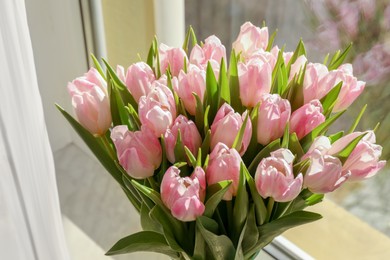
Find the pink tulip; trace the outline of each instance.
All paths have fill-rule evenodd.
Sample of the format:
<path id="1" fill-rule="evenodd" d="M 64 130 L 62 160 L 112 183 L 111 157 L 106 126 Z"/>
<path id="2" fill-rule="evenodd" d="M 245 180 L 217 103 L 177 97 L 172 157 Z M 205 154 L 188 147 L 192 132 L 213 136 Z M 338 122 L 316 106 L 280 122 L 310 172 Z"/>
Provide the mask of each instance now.
<path id="1" fill-rule="evenodd" d="M 344 27 L 345 31 L 350 37 L 354 38 L 356 37 L 358 33 L 359 19 L 359 11 L 358 7 L 356 3 L 348 2 L 342 2 L 338 7 L 340 18 L 340 22 L 343 27 Z"/>
<path id="2" fill-rule="evenodd" d="M 318 63 L 307 63 L 303 84 L 304 103 L 306 104 L 315 99 L 320 99 L 324 97 L 334 86 L 334 82 L 330 82 L 325 79 L 329 73 L 327 68 L 325 65 Z"/>
<path id="3" fill-rule="evenodd" d="M 323 109 L 320 100 L 313 100 L 308 103 L 304 105 L 292 113 L 290 121 L 290 133 L 296 132 L 298 138 L 301 139 L 319 125 L 325 121 L 325 117 L 322 113 Z"/>
<path id="4" fill-rule="evenodd" d="M 77 78 L 71 82 L 68 83 L 67 88 L 72 100 L 72 105 L 75 111 L 79 123 L 92 134 L 98 136 L 103 135 L 108 130 L 112 123 L 109 100 L 106 87 L 106 83 L 97 70 L 92 67 L 84 76 Z"/>
<path id="5" fill-rule="evenodd" d="M 214 35 L 208 37 L 202 47 L 195 45 L 192 50 L 190 56 L 190 62 L 200 68 L 206 69 L 208 61 L 215 61 L 220 67 L 221 59 L 223 58 L 226 64 L 227 61 L 226 56 L 226 51 L 225 47 L 221 42 L 219 38 Z"/>
<path id="6" fill-rule="evenodd" d="M 352 71 L 352 64 L 345 64 L 341 66 L 336 70 L 330 71 L 328 75 L 324 79 L 327 83 L 325 84 L 336 86 L 339 82 L 343 82 L 338 98 L 332 112 L 338 112 L 344 110 L 350 106 L 360 95 L 363 91 L 365 87 L 365 82 L 361 81 L 357 81 L 356 77 L 353 76 Z"/>
<path id="7" fill-rule="evenodd" d="M 165 132 L 165 140 L 167 156 L 168 160 L 172 163 L 176 163 L 175 157 L 174 150 L 179 131 L 180 130 L 182 143 L 190 150 L 195 157 L 197 156 L 198 150 L 202 143 L 202 140 L 197 128 L 193 121 L 189 120 L 185 117 L 183 115 L 179 115 L 174 122 L 171 128 Z"/>
<path id="8" fill-rule="evenodd" d="M 176 117 L 176 108 L 173 94 L 171 90 L 166 86 L 157 81 L 153 82 L 153 87 L 154 86 L 150 92 L 147 96 L 141 96 L 139 103 L 139 115 L 141 123 L 146 126 L 153 131 L 156 137 L 160 137 L 173 123 Z"/>
<path id="9" fill-rule="evenodd" d="M 310 158 L 310 165 L 304 177 L 304 187 L 308 188 L 311 192 L 316 193 L 326 193 L 334 191 L 336 189 L 347 180 L 350 175 L 350 172 L 346 172 L 342 170 L 342 165 L 341 161 L 337 158 L 330 155 L 323 155 L 321 150 L 314 149 L 307 158 Z"/>
<path id="10" fill-rule="evenodd" d="M 258 111 L 257 132 L 257 142 L 265 146 L 274 140 L 283 136 L 286 125 L 290 118 L 291 112 L 291 107 L 289 101 L 281 98 L 278 94 L 266 94 L 261 97 L 261 104 Z"/>
<path id="11" fill-rule="evenodd" d="M 186 109 L 191 115 L 196 115 L 196 100 L 192 93 L 197 94 L 201 101 L 203 101 L 205 90 L 206 92 L 206 72 L 203 70 L 193 65 L 190 65 L 187 72 L 182 71 L 179 73 L 178 80 L 179 84 L 175 90 L 183 102 Z"/>
<path id="12" fill-rule="evenodd" d="M 275 57 L 274 53 L 265 51 L 261 49 L 259 49 L 259 50 L 251 54 L 251 56 L 245 61 L 248 63 L 255 61 L 255 62 L 266 63 L 271 67 L 271 70 L 273 70 L 277 60 L 278 54 L 277 52 Z M 277 48 L 277 46 L 276 45 L 273 49 L 274 51 L 275 47 Z"/>
<path id="13" fill-rule="evenodd" d="M 185 51 L 181 48 L 176 48 L 170 47 L 162 43 L 161 43 L 159 47 L 159 52 L 160 64 L 161 74 L 165 74 L 168 67 L 169 65 L 170 71 L 172 76 L 178 76 L 180 71 L 184 68 L 184 62 L 187 62 L 187 57 Z"/>
<path id="14" fill-rule="evenodd" d="M 297 59 L 291 66 L 289 78 L 289 82 L 290 81 L 295 77 L 298 77 L 300 72 L 305 69 L 305 65 L 307 62 L 306 56 L 302 55 L 297 58 Z"/>
<path id="15" fill-rule="evenodd" d="M 180 177 L 180 171 L 176 166 L 171 166 L 164 175 L 161 185 L 161 198 L 164 204 L 170 209 L 173 216 L 177 219 L 181 221 L 187 222 L 196 220 L 196 218 L 202 215 L 205 209 L 203 202 L 206 185 L 205 178 L 205 173 L 201 167 L 196 167 L 194 173 L 189 177 Z"/>
<path id="16" fill-rule="evenodd" d="M 303 178 L 300 172 L 296 178 L 294 176 L 292 165 L 295 156 L 287 149 L 282 148 L 273 152 L 272 152 L 270 157 L 262 159 L 257 168 L 255 175 L 255 179 L 256 187 L 260 195 L 264 198 L 271 197 L 278 202 L 287 202 L 296 198 L 300 193 L 302 186 Z"/>
<path id="17" fill-rule="evenodd" d="M 142 126 L 141 131 L 131 132 L 128 129 L 124 124 L 113 128 L 111 134 L 111 138 L 115 145 L 119 162 L 120 164 L 131 177 L 138 179 L 142 179 L 153 176 L 155 170 L 160 166 L 162 159 L 162 151 L 161 146 L 158 140 L 148 128 Z"/>
<path id="18" fill-rule="evenodd" d="M 268 28 L 266 27 L 261 28 L 254 26 L 251 22 L 246 22 L 241 26 L 239 36 L 233 44 L 233 48 L 237 54 L 241 53 L 242 57 L 247 58 L 251 56 L 251 54 L 255 52 L 260 49 L 266 50 L 268 43 Z"/>
<path id="19" fill-rule="evenodd" d="M 230 201 L 237 193 L 239 181 L 241 157 L 238 152 L 234 149 L 229 149 L 226 145 L 222 143 L 218 143 L 214 148 L 211 153 L 209 163 L 206 171 L 206 175 L 208 186 L 225 180 L 231 180 L 232 182 L 228 190 L 224 195 L 223 200 Z"/>
<path id="20" fill-rule="evenodd" d="M 141 96 L 146 96 L 150 92 L 152 87 L 152 83 L 155 81 L 155 77 L 153 71 L 149 66 L 149 65 L 143 62 L 139 62 L 131 65 L 127 70 L 126 76 L 124 74 L 124 69 L 119 66 L 117 67 L 118 77 L 122 79 L 125 83 L 128 89 L 138 103 Z"/>
<path id="21" fill-rule="evenodd" d="M 245 112 L 242 116 L 238 113 L 235 113 L 233 109 L 229 104 L 225 103 L 220 108 L 217 113 L 211 126 L 211 148 L 214 149 L 219 142 L 223 143 L 229 147 L 232 147 L 235 139 L 241 127 L 246 116 L 247 112 Z M 242 142 L 241 146 L 237 148 L 241 156 L 244 154 L 249 144 L 251 138 L 252 132 L 252 127 L 251 122 L 248 118 L 246 125 Z"/>
<path id="22" fill-rule="evenodd" d="M 265 63 L 258 60 L 251 59 L 247 64 L 243 63 L 238 63 L 238 73 L 240 89 L 240 98 L 244 106 L 251 108 L 256 106 L 260 99 L 263 94 L 269 93 L 271 89 L 272 79 L 272 69 L 269 63 Z"/>
<path id="23" fill-rule="evenodd" d="M 378 173 L 378 171 L 384 167 L 387 162 L 383 160 L 381 161 L 379 160 L 382 153 L 382 146 L 375 144 L 376 140 L 375 135 L 373 131 L 367 131 L 367 134 L 363 138 L 357 145 L 343 165 L 343 172 L 350 171 L 352 176 L 348 179 L 354 181 L 365 179 L 373 176 Z M 331 148 L 328 152 L 330 154 L 336 154 L 349 144 L 353 140 L 363 133 L 359 132 L 355 132 L 345 136 L 334 142 Z"/>

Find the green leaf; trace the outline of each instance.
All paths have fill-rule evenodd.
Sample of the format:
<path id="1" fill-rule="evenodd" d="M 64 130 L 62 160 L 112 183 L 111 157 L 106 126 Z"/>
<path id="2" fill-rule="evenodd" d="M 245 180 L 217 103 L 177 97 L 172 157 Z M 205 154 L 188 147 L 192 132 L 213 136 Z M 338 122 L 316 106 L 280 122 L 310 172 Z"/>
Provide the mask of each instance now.
<path id="1" fill-rule="evenodd" d="M 210 105 L 208 105 L 205 110 L 204 117 L 204 133 L 208 133 L 206 132 L 209 131 L 210 127 L 209 124 L 209 120 L 210 122 L 209 117 Z"/>
<path id="2" fill-rule="evenodd" d="M 352 47 L 352 43 L 350 43 L 344 51 L 339 55 L 333 57 L 331 62 L 330 63 L 328 67 L 329 70 L 333 70 L 338 68 L 344 61 L 345 59 Z"/>
<path id="3" fill-rule="evenodd" d="M 218 97 L 219 103 L 218 108 L 222 106 L 225 102 L 226 103 L 230 104 L 230 92 L 227 75 L 225 62 L 223 58 L 222 58 L 220 66 L 219 80 L 218 85 L 219 85 L 218 92 Z"/>
<path id="4" fill-rule="evenodd" d="M 294 227 L 312 222 L 318 220 L 322 218 L 322 216 L 316 213 L 304 211 L 297 211 L 290 214 L 268 223 L 259 227 L 258 228 L 259 235 L 259 239 L 255 247 L 251 249 L 245 254 L 245 258 L 252 256 L 256 252 L 268 244 L 277 236 L 281 234 L 287 230 Z"/>
<path id="5" fill-rule="evenodd" d="M 190 150 L 189 150 L 187 146 L 184 146 L 184 148 L 186 155 L 189 160 L 191 165 L 194 167 L 198 166 L 197 165 L 197 160 Z"/>
<path id="6" fill-rule="evenodd" d="M 187 54 L 188 54 L 188 46 L 191 39 L 192 41 L 192 47 L 194 47 L 197 43 L 197 39 L 194 31 L 192 27 L 193 26 L 189 26 L 189 30 L 188 28 L 185 39 L 182 47 Z"/>
<path id="7" fill-rule="evenodd" d="M 210 63 L 209 61 L 207 66 L 206 73 L 206 92 L 204 104 L 209 105 L 210 107 L 209 121 L 214 118 L 217 112 L 218 108 L 219 101 L 218 100 L 218 84 L 215 77 L 214 72 Z"/>
<path id="8" fill-rule="evenodd" d="M 319 203 L 323 201 L 324 195 L 325 194 L 315 194 L 311 195 L 308 199 L 307 197 L 305 205 L 306 204 L 308 206 L 312 206 Z"/>
<path id="9" fill-rule="evenodd" d="M 344 135 L 344 131 L 341 131 L 336 133 L 332 135 L 331 134 L 328 138 L 330 139 L 330 141 L 332 144 L 339 139 Z"/>
<path id="10" fill-rule="evenodd" d="M 197 218 L 196 222 L 196 226 L 199 230 L 207 244 L 210 250 L 213 257 L 213 259 L 221 259 L 230 260 L 228 259 L 234 260 L 235 252 L 236 254 L 235 249 L 231 241 L 227 236 L 223 235 L 217 235 L 214 233 L 206 229 L 204 225 L 206 217 L 201 216 Z"/>
<path id="11" fill-rule="evenodd" d="M 359 113 L 353 124 L 351 126 L 347 133 L 350 134 L 350 133 L 354 132 L 354 131 L 359 123 L 367 107 L 367 104 L 365 104 Z"/>
<path id="12" fill-rule="evenodd" d="M 294 51 L 293 55 L 288 63 L 287 68 L 288 76 L 290 73 L 291 65 L 294 64 L 297 59 L 302 55 L 306 56 L 306 50 L 303 42 L 301 38 L 297 46 L 295 51 Z"/>
<path id="13" fill-rule="evenodd" d="M 285 128 L 283 137 L 281 147 L 284 148 L 288 148 L 289 146 L 289 135 L 290 137 L 289 130 L 289 123 L 287 123 Z"/>
<path id="14" fill-rule="evenodd" d="M 247 121 L 248 123 L 249 113 L 247 112 L 246 111 L 246 115 L 244 120 L 241 126 L 239 131 L 238 132 L 233 143 L 232 148 L 237 150 L 240 154 L 241 153 L 242 147 L 242 143 L 244 135 L 246 129 Z"/>
<path id="15" fill-rule="evenodd" d="M 99 73 L 103 78 L 105 80 L 107 80 L 106 76 L 99 62 L 95 56 L 93 56 L 95 55 L 91 53 L 90 55 L 93 62 L 95 66 L 95 67 Z"/>
<path id="16" fill-rule="evenodd" d="M 142 229 L 145 231 L 151 231 L 159 233 L 161 233 L 162 235 L 163 231 L 161 225 L 150 217 L 149 213 L 150 211 L 148 207 L 143 203 L 141 206 L 140 214 L 140 218 Z"/>
<path id="17" fill-rule="evenodd" d="M 330 90 L 328 94 L 324 97 L 321 100 L 322 105 L 323 109 L 323 114 L 327 116 L 328 117 L 331 113 L 334 106 L 335 105 L 339 95 L 343 82 L 339 82 L 332 90 Z"/>
<path id="18" fill-rule="evenodd" d="M 206 158 L 209 153 L 210 146 L 211 140 L 211 130 L 208 130 L 206 133 L 205 137 L 201 146 L 202 156 L 202 162 L 204 162 Z"/>
<path id="19" fill-rule="evenodd" d="M 107 84 L 110 102 L 110 107 L 112 120 L 114 126 L 121 125 L 127 125 L 130 130 L 133 131 L 138 130 L 137 127 L 135 123 L 130 121 L 129 118 L 129 114 L 126 110 L 119 93 L 117 89 L 113 87 L 113 82 L 109 73 L 107 73 Z"/>
<path id="20" fill-rule="evenodd" d="M 246 228 L 244 234 L 244 236 L 242 242 L 242 249 L 244 253 L 244 254 L 254 246 L 256 245 L 259 235 L 256 222 L 255 213 L 255 206 L 252 204 L 249 209 L 248 214 L 246 221 Z"/>
<path id="21" fill-rule="evenodd" d="M 288 147 L 290 151 L 294 154 L 297 160 L 301 160 L 299 159 L 305 154 L 303 149 L 296 134 L 297 133 L 291 133 L 289 139 L 289 145 Z"/>
<path id="22" fill-rule="evenodd" d="M 115 83 L 119 88 L 119 89 L 124 90 L 122 89 L 127 89 L 126 85 L 122 82 L 116 74 L 114 70 L 105 59 L 102 59 L 105 65 L 106 65 L 107 71 Z"/>
<path id="23" fill-rule="evenodd" d="M 200 231 L 196 227 L 195 232 L 195 243 L 193 257 L 192 259 L 196 260 L 200 260 L 207 259 L 206 252 L 206 243 Z"/>
<path id="24" fill-rule="evenodd" d="M 213 216 L 215 210 L 220 202 L 232 183 L 233 182 L 229 180 L 227 181 L 222 181 L 207 187 L 207 193 L 206 191 L 207 196 L 205 206 L 204 216 L 211 217 Z"/>
<path id="25" fill-rule="evenodd" d="M 237 60 L 236 55 L 234 50 L 233 48 L 231 54 L 230 58 L 229 75 L 230 96 L 231 102 L 230 104 L 235 111 L 239 113 L 241 113 L 245 110 L 241 102 L 240 96 L 240 92 L 238 75 Z"/>
<path id="26" fill-rule="evenodd" d="M 270 156 L 270 153 L 280 148 L 281 148 L 280 141 L 280 139 L 278 139 L 273 141 L 261 150 L 256 156 L 248 168 L 249 173 L 253 176 L 254 176 L 256 169 L 261 160 L 266 157 Z"/>
<path id="27" fill-rule="evenodd" d="M 196 107 L 195 122 L 199 133 L 203 134 L 204 132 L 204 110 L 202 102 L 197 94 L 193 92 L 192 94 L 196 100 Z"/>
<path id="28" fill-rule="evenodd" d="M 241 162 L 240 167 L 240 173 L 238 187 L 233 210 L 233 222 L 234 226 L 233 235 L 233 241 L 235 245 L 238 242 L 239 236 L 241 233 L 247 217 L 248 211 L 248 194 L 246 188 L 246 182 L 244 170 L 244 166 L 243 162 Z"/>
<path id="29" fill-rule="evenodd" d="M 267 210 L 265 206 L 264 202 L 262 198 L 258 192 L 253 178 L 246 167 L 243 167 L 246 179 L 247 182 L 250 189 L 252 199 L 255 205 L 256 219 L 258 224 L 261 225 L 263 224 L 266 218 L 267 214 Z"/>
<path id="30" fill-rule="evenodd" d="M 268 43 L 266 50 L 266 51 L 270 52 L 273 46 L 274 41 L 277 34 L 278 30 L 276 29 L 269 38 Z"/>
<path id="31" fill-rule="evenodd" d="M 184 145 L 182 141 L 181 132 L 179 128 L 178 132 L 174 149 L 175 161 L 183 162 L 186 161 L 187 157 L 186 159 Z"/>
<path id="32" fill-rule="evenodd" d="M 355 138 L 345 147 L 340 151 L 337 153 L 332 156 L 334 156 L 340 159 L 340 161 L 344 164 L 345 162 L 348 158 L 357 145 L 367 133 L 362 133 L 362 134 Z"/>
<path id="33" fill-rule="evenodd" d="M 346 111 L 344 110 L 333 115 L 326 120 L 326 121 L 319 125 L 313 130 L 301 139 L 301 144 L 305 151 L 308 149 L 316 137 L 317 137 L 324 134 L 333 123 Z"/>
<path id="34" fill-rule="evenodd" d="M 147 62 L 146 62 L 154 72 L 154 59 L 156 51 L 157 51 L 155 47 L 154 40 L 151 44 L 150 48 L 149 49 L 147 58 Z"/>
<path id="35" fill-rule="evenodd" d="M 173 258 L 178 258 L 179 254 L 171 249 L 167 243 L 163 235 L 155 232 L 149 231 L 142 231 L 137 233 L 136 233 L 121 239 L 105 254 L 108 255 L 115 255 L 143 251 L 161 253 L 165 254 Z"/>

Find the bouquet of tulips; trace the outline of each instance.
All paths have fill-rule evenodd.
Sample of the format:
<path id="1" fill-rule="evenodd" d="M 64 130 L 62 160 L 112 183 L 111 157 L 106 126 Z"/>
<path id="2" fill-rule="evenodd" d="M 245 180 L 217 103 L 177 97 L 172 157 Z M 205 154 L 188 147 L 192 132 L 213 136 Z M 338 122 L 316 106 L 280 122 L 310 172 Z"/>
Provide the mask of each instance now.
<path id="1" fill-rule="evenodd" d="M 146 62 L 134 63 L 126 71 L 119 65 L 115 71 L 105 60 L 106 72 L 92 55 L 95 66 L 83 76 L 72 81 L 68 86 L 77 120 L 58 106 L 61 112 L 120 186 L 140 215 L 143 231 L 122 238 L 108 251 L 108 255 L 145 251 L 159 252 L 176 259 L 253 259 L 262 248 L 287 229 L 320 219 L 321 215 L 303 210 L 308 206 L 321 202 L 325 193 L 331 192 L 347 181 L 363 180 L 374 175 L 386 164 L 380 159 L 382 147 L 376 144 L 374 131 L 354 132 L 364 109 L 347 132 L 327 133 L 328 129 L 363 91 L 365 83 L 353 76 L 351 64 L 341 64 L 349 51 L 338 52 L 322 64 L 307 62 L 304 44 L 300 41 L 294 52 L 285 52 L 272 44 L 276 33 L 269 36 L 267 27 L 259 28 L 248 22 L 242 26 L 238 37 L 234 43 L 228 64 L 225 48 L 215 35 L 198 44 L 194 31 L 189 29 L 182 48 L 173 48 L 153 41 Z"/>

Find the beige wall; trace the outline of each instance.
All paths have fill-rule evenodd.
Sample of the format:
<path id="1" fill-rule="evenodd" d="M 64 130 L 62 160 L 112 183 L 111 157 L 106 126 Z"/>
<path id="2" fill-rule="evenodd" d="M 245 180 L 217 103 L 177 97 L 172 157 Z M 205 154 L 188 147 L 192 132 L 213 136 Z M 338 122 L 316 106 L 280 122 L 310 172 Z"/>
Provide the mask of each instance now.
<path id="1" fill-rule="evenodd" d="M 102 7 L 103 11 L 108 61 L 113 66 L 119 64 L 127 67 L 132 63 L 139 61 L 137 53 L 139 53 L 143 61 L 146 61 L 148 51 L 152 40 L 155 34 L 153 0 L 102 0 Z"/>

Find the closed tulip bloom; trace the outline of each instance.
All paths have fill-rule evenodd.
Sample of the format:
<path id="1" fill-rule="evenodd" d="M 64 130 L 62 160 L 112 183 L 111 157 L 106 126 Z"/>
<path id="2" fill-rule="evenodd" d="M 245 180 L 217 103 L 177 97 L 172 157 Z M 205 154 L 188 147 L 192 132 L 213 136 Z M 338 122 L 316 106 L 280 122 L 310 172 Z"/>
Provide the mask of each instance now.
<path id="1" fill-rule="evenodd" d="M 323 155 L 320 150 L 315 149 L 311 153 L 309 157 L 310 161 L 310 165 L 304 177 L 304 187 L 308 188 L 311 192 L 316 193 L 322 193 L 320 194 L 331 192 L 338 188 L 342 184 L 347 180 L 350 175 L 351 175 L 349 171 L 345 172 L 342 168 L 342 164 L 340 160 L 336 157 L 329 155 Z"/>
<path id="2" fill-rule="evenodd" d="M 270 157 L 263 158 L 256 169 L 255 178 L 256 189 L 263 198 L 271 197 L 278 202 L 287 202 L 296 198 L 299 194 L 302 188 L 303 178 L 300 172 L 295 179 L 293 172 L 292 164 L 295 156 L 287 149 L 282 148 L 273 152 L 272 152 Z"/>
<path id="3" fill-rule="evenodd" d="M 172 91 L 166 86 L 157 81 L 153 82 L 153 87 L 154 86 L 150 92 L 147 96 L 141 96 L 139 103 L 139 117 L 142 124 L 146 126 L 153 131 L 156 137 L 160 137 L 173 123 L 176 117 L 176 108 L 174 99 Z"/>
<path id="4" fill-rule="evenodd" d="M 303 84 L 304 103 L 306 104 L 315 99 L 320 99 L 324 97 L 334 86 L 334 82 L 330 82 L 324 79 L 329 73 L 328 69 L 324 64 L 316 63 L 307 63 Z"/>
<path id="5" fill-rule="evenodd" d="M 187 57 L 185 51 L 181 48 L 176 48 L 170 47 L 162 43 L 161 43 L 159 47 L 159 52 L 160 64 L 161 74 L 165 74 L 168 67 L 169 65 L 170 71 L 172 76 L 178 76 L 180 71 L 184 68 L 184 62 L 187 62 Z"/>
<path id="6" fill-rule="evenodd" d="M 241 116 L 238 112 L 237 114 L 229 104 L 225 103 L 220 108 L 217 113 L 211 126 L 211 148 L 214 149 L 219 142 L 224 143 L 227 147 L 232 147 L 235 139 L 241 127 L 246 116 L 247 112 L 246 112 Z M 248 118 L 245 129 L 241 146 L 236 148 L 242 156 L 245 153 L 250 141 L 252 133 L 252 125 L 250 120 Z"/>
<path id="7" fill-rule="evenodd" d="M 190 150 L 195 157 L 197 156 L 198 150 L 202 143 L 202 139 L 196 126 L 193 121 L 189 120 L 185 117 L 183 115 L 179 115 L 174 122 L 171 128 L 167 130 L 164 137 L 166 146 L 166 151 L 168 160 L 172 163 L 176 163 L 175 157 L 174 150 L 179 131 L 180 131 L 182 143 Z"/>
<path id="8" fill-rule="evenodd" d="M 257 142 L 263 145 L 266 145 L 275 140 L 283 136 L 285 128 L 287 124 L 290 119 L 291 111 L 291 107 L 289 101 L 281 98 L 278 94 L 266 94 L 261 97 L 261 103 L 258 111 L 257 132 Z"/>
<path id="9" fill-rule="evenodd" d="M 252 54 L 246 62 L 250 63 L 253 60 L 257 62 L 268 63 L 270 66 L 272 71 L 274 69 L 277 59 L 277 54 L 275 57 L 273 53 L 260 49 Z M 277 47 L 276 45 L 275 47 Z"/>
<path id="10" fill-rule="evenodd" d="M 108 130 L 112 123 L 109 100 L 106 87 L 106 83 L 95 68 L 91 68 L 84 76 L 77 78 L 71 82 L 69 82 L 67 88 L 72 100 L 72 105 L 75 111 L 79 123 L 92 134 L 96 136 L 103 135 Z"/>
<path id="11" fill-rule="evenodd" d="M 332 112 L 338 112 L 344 110 L 350 106 L 360 95 L 363 91 L 365 87 L 365 82 L 356 80 L 358 79 L 353 76 L 352 65 L 350 64 L 344 64 L 337 69 L 330 72 L 326 78 L 328 84 L 335 86 L 340 82 L 343 82 L 340 92 Z"/>
<path id="12" fill-rule="evenodd" d="M 313 100 L 308 103 L 304 105 L 292 113 L 290 121 L 290 133 L 296 132 L 298 138 L 300 139 L 309 133 L 315 128 L 322 123 L 325 122 L 325 117 L 322 113 L 323 109 L 321 104 L 319 100 Z"/>
<path id="13" fill-rule="evenodd" d="M 247 64 L 239 62 L 238 67 L 238 71 L 240 94 L 240 98 L 244 106 L 250 108 L 255 107 L 260 100 L 262 95 L 270 93 L 272 81 L 272 69 L 269 63 L 265 63 L 258 60 L 251 59 Z"/>
<path id="14" fill-rule="evenodd" d="M 238 188 L 240 172 L 240 168 L 241 158 L 240 154 L 234 149 L 228 147 L 222 143 L 218 143 L 214 148 L 211 153 L 209 163 L 206 171 L 206 175 L 208 186 L 225 180 L 231 180 L 232 182 L 228 190 L 224 195 L 223 200 L 230 201 L 234 195 L 236 196 Z"/>
<path id="15" fill-rule="evenodd" d="M 141 96 L 146 96 L 150 91 L 152 87 L 152 84 L 155 80 L 155 76 L 152 69 L 149 66 L 149 65 L 143 62 L 139 62 L 132 65 L 127 69 L 127 72 L 124 76 L 122 70 L 118 65 L 117 71 L 120 78 L 124 77 L 123 81 L 126 85 L 128 89 L 138 103 Z"/>
<path id="16" fill-rule="evenodd" d="M 386 165 L 386 161 L 380 159 L 382 152 L 382 146 L 375 144 L 376 140 L 375 135 L 373 131 L 367 131 L 367 134 L 363 138 L 357 145 L 345 162 L 343 166 L 343 171 L 350 171 L 351 173 L 349 180 L 356 181 L 368 178 L 373 176 Z M 352 140 L 364 133 L 360 132 L 355 132 L 341 138 L 335 142 L 333 144 L 331 148 L 328 152 L 330 154 L 336 154 L 349 144 Z"/>
<path id="17" fill-rule="evenodd" d="M 221 63 L 222 57 L 224 60 L 226 65 L 226 51 L 225 47 L 221 42 L 219 38 L 214 35 L 212 35 L 205 39 L 205 42 L 202 47 L 197 44 L 193 48 L 190 55 L 190 63 L 204 69 L 207 67 L 207 64 L 209 60 L 215 61 L 219 64 Z"/>
<path id="18" fill-rule="evenodd" d="M 162 151 L 160 143 L 151 131 L 147 127 L 142 127 L 140 131 L 132 132 L 128 130 L 127 126 L 123 125 L 120 125 L 113 128 L 111 134 L 111 138 L 115 145 L 118 159 L 120 164 L 131 177 L 138 179 L 142 179 L 153 176 L 155 170 L 160 166 L 162 158 Z"/>
<path id="19" fill-rule="evenodd" d="M 260 28 L 255 26 L 250 22 L 246 22 L 241 26 L 239 36 L 233 44 L 233 48 L 237 54 L 241 53 L 242 57 L 248 58 L 255 52 L 260 49 L 266 50 L 268 44 L 268 40 L 269 36 L 267 27 Z"/>
<path id="20" fill-rule="evenodd" d="M 205 90 L 206 92 L 206 72 L 203 70 L 193 65 L 190 65 L 186 74 L 184 71 L 180 71 L 178 78 L 178 84 L 176 88 L 174 88 L 178 95 L 182 100 L 187 111 L 192 115 L 196 115 L 196 100 L 193 94 L 194 93 L 199 97 L 201 101 L 203 101 Z"/>
<path id="21" fill-rule="evenodd" d="M 173 216 L 177 219 L 184 222 L 193 221 L 198 217 L 202 215 L 205 209 L 203 202 L 206 185 L 205 178 L 205 173 L 201 167 L 196 167 L 194 173 L 189 177 L 180 177 L 180 171 L 176 166 L 171 166 L 164 175 L 161 184 L 161 198 L 164 204 L 170 209 Z"/>

